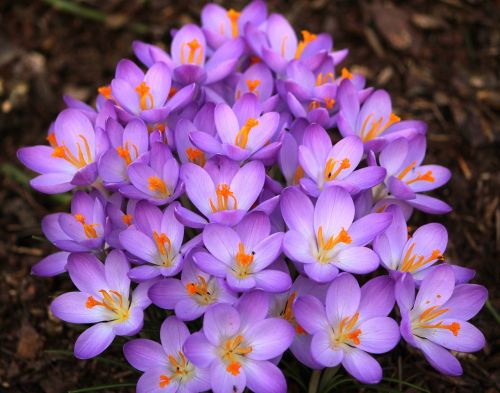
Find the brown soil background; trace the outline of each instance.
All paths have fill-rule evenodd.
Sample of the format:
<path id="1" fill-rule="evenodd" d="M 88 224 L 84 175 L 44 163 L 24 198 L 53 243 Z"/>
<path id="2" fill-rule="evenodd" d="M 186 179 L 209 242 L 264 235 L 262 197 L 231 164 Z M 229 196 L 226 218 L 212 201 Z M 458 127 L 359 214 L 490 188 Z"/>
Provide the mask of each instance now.
<path id="1" fill-rule="evenodd" d="M 168 43 L 170 29 L 198 19 L 203 2 L 158 0 L 108 1 L 90 0 L 75 2 L 98 13 L 74 15 L 51 6 L 57 1 L 3 0 L 0 4 L 0 249 L 0 392 L 57 393 L 83 387 L 135 381 L 138 375 L 129 369 L 101 361 L 78 361 L 69 356 L 45 352 L 49 350 L 70 350 L 79 328 L 63 324 L 48 314 L 48 305 L 55 295 L 70 288 L 67 278 L 43 279 L 30 276 L 30 267 L 42 256 L 52 251 L 49 244 L 31 237 L 41 235 L 39 222 L 46 213 L 67 209 L 60 201 L 29 190 L 25 183 L 24 170 L 14 155 L 19 146 L 43 143 L 48 125 L 63 107 L 62 94 L 69 94 L 87 101 L 92 100 L 98 86 L 106 84 L 113 75 L 115 63 L 124 57 L 132 57 L 131 42 L 137 38 L 155 43 Z M 326 31 L 333 35 L 336 49 L 350 47 L 348 65 L 364 73 L 370 84 L 387 89 L 392 96 L 396 112 L 403 118 L 418 118 L 429 122 L 427 162 L 443 164 L 451 168 L 454 177 L 438 194 L 455 208 L 450 215 L 439 217 L 416 215 L 412 225 L 435 221 L 442 222 L 449 230 L 448 261 L 478 270 L 475 282 L 488 286 L 491 304 L 500 311 L 499 272 L 500 224 L 499 187 L 500 93 L 499 89 L 500 5 L 498 1 L 463 0 L 363 1 L 275 1 L 269 1 L 269 10 L 285 13 L 297 30 Z M 436 392 L 500 392 L 499 324 L 485 308 L 474 320 L 489 340 L 484 350 L 475 354 L 461 356 L 464 369 L 464 377 L 454 378 L 438 375 L 419 355 L 402 347 L 390 355 L 381 357 L 386 376 L 403 379 Z M 120 359 L 120 345 L 116 345 L 104 356 L 109 359 Z M 414 392 L 410 387 L 385 384 L 395 391 Z M 225 1 L 223 5 L 240 9 L 243 1 Z M 289 391 L 300 392 L 299 388 L 291 382 Z M 308 374 L 298 377 L 307 380 Z"/>

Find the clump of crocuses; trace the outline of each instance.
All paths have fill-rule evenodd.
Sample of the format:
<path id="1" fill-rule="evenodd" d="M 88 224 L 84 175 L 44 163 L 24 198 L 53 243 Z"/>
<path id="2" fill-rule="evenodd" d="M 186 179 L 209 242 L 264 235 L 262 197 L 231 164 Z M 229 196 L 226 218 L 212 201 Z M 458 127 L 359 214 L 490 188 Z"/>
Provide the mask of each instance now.
<path id="1" fill-rule="evenodd" d="M 35 190 L 48 194 L 73 192 L 70 212 L 52 213 L 42 220 L 42 230 L 57 251 L 32 267 L 37 276 L 54 276 L 67 272 L 76 289 L 58 296 L 51 305 L 52 314 L 67 322 L 91 325 L 75 341 L 75 357 L 86 359 L 102 354 L 118 336 L 136 337 L 123 346 L 125 359 L 142 373 L 137 385 L 137 392 L 242 392 L 247 388 L 255 392 L 286 393 L 287 383 L 280 360 L 294 356 L 303 367 L 318 370 L 339 366 L 362 383 L 377 384 L 383 376 L 379 355 L 390 351 L 401 341 L 421 351 L 432 367 L 445 374 L 460 375 L 463 369 L 452 352 L 480 351 L 486 342 L 480 331 L 469 322 L 486 303 L 487 289 L 469 282 L 474 276 L 473 270 L 449 264 L 446 257 L 447 231 L 443 225 L 430 222 L 412 231 L 408 225 L 414 209 L 430 214 L 444 214 L 452 210 L 446 203 L 426 194 L 449 181 L 449 170 L 425 159 L 427 126 L 423 122 L 406 118 L 393 107 L 388 93 L 366 85 L 365 78 L 342 65 L 348 50 L 334 50 L 331 35 L 314 31 L 295 32 L 283 16 L 269 13 L 264 1 L 255 0 L 240 11 L 209 3 L 202 11 L 201 26 L 189 24 L 174 31 L 170 51 L 139 41 L 132 43 L 136 59 L 120 60 L 113 78 L 99 88 L 94 106 L 66 97 L 67 108 L 60 113 L 48 130 L 46 145 L 22 148 L 18 153 L 19 161 L 38 174 L 30 183 Z"/>

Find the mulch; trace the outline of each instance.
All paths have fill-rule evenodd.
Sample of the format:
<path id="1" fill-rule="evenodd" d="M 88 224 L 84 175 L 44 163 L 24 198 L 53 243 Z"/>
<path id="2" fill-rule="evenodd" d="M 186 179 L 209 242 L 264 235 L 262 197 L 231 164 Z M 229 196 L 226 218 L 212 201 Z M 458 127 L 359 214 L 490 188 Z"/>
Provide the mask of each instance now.
<path id="1" fill-rule="evenodd" d="M 67 354 L 79 332 L 78 327 L 62 323 L 50 315 L 48 306 L 55 295 L 72 288 L 66 278 L 42 279 L 30 275 L 30 266 L 54 249 L 41 239 L 40 220 L 47 213 L 67 209 L 62 200 L 30 191 L 26 185 L 26 173 L 14 155 L 20 146 L 44 143 L 47 127 L 63 107 L 62 94 L 68 94 L 90 102 L 98 87 L 111 80 L 115 64 L 123 57 L 132 57 L 130 45 L 137 38 L 155 43 L 168 43 L 170 29 L 198 19 L 202 2 L 90 0 L 74 2 L 95 11 L 73 14 L 50 5 L 59 1 L 5 0 L 0 6 L 0 182 L 0 392 L 57 393 L 83 387 L 135 381 L 138 374 L 126 367 L 103 361 L 78 361 Z M 500 106 L 499 74 L 500 70 L 500 9 L 498 1 L 465 0 L 361 1 L 297 0 L 289 1 L 269 1 L 269 10 L 285 13 L 297 30 L 326 31 L 334 35 L 336 49 L 350 47 L 348 66 L 365 74 L 370 84 L 389 90 L 398 116 L 425 120 L 429 125 L 427 162 L 445 165 L 454 172 L 451 182 L 436 194 L 455 208 L 449 215 L 436 217 L 416 214 L 412 226 L 434 221 L 443 223 L 449 231 L 448 261 L 478 270 L 474 281 L 488 287 L 492 306 L 500 311 L 499 264 L 500 236 L 499 176 Z M 402 347 L 388 356 L 382 357 L 386 375 L 424 386 L 432 392 L 500 392 L 499 324 L 485 308 L 474 320 L 489 341 L 482 352 L 461 356 L 465 376 L 458 378 L 441 376 L 430 368 L 419 354 Z M 106 359 L 120 359 L 120 343 L 105 354 Z M 223 2 L 238 9 L 242 1 Z M 400 391 L 413 392 L 413 387 L 399 386 Z M 291 382 L 289 391 L 301 391 Z"/>

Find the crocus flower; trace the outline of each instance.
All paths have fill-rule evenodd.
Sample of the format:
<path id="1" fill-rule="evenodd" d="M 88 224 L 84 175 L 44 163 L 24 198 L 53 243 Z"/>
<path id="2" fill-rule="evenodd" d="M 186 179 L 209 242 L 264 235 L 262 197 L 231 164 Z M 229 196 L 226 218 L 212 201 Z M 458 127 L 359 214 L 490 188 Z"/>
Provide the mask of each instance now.
<path id="1" fill-rule="evenodd" d="M 383 214 L 370 214 L 354 222 L 354 203 L 348 192 L 339 187 L 329 187 L 322 192 L 314 205 L 310 199 L 298 189 L 293 187 L 284 189 L 281 200 L 281 212 L 288 228 L 283 241 L 283 251 L 292 260 L 304 265 L 304 271 L 312 279 L 318 282 L 328 282 L 337 276 L 339 269 L 353 273 L 362 274 L 374 271 L 379 266 L 379 258 L 375 252 L 365 246 L 378 234 L 386 229 L 391 222 L 391 215 L 387 213 Z"/>
<path id="2" fill-rule="evenodd" d="M 195 367 L 186 357 L 183 350 L 183 345 L 190 335 L 189 331 L 185 324 L 173 316 L 168 318 L 161 324 L 160 335 L 161 344 L 148 339 L 135 339 L 128 342 L 124 345 L 123 350 L 126 359 L 133 367 L 144 373 L 140 378 L 136 387 L 137 393 L 155 393 L 178 392 L 195 393 L 207 391 L 210 387 L 209 373 L 207 369 Z"/>
<path id="3" fill-rule="evenodd" d="M 111 247 L 121 249 L 123 248 L 119 239 L 119 234 L 133 224 L 135 224 L 135 206 L 138 201 L 133 199 L 127 200 L 119 193 L 115 193 L 108 197 L 105 210 L 108 218 L 106 223 L 107 227 L 106 241 Z"/>
<path id="4" fill-rule="evenodd" d="M 184 226 L 176 220 L 174 213 L 177 203 L 170 204 L 163 212 L 157 207 L 145 201 L 140 201 L 135 208 L 135 224 L 119 234 L 119 239 L 124 249 L 146 263 L 140 266 L 131 269 L 129 275 L 133 279 L 139 281 L 147 281 L 160 275 L 165 276 L 175 276 L 183 266 L 184 254 L 200 241 L 196 238 L 183 245 L 184 231 Z"/>
<path id="5" fill-rule="evenodd" d="M 114 98 L 120 106 L 120 112 L 127 120 L 134 116 L 139 117 L 147 123 L 158 123 L 164 121 L 170 112 L 178 109 L 189 102 L 195 93 L 195 85 L 189 85 L 178 91 L 170 98 L 171 94 L 171 75 L 168 66 L 162 62 L 157 62 L 150 67 L 146 74 L 133 62 L 125 59 L 119 62 L 116 72 L 115 77 L 111 83 L 111 89 Z"/>
<path id="6" fill-rule="evenodd" d="M 437 262 L 444 260 L 444 254 L 448 240 L 448 233 L 443 225 L 436 223 L 432 223 L 421 226 L 414 232 L 412 236 L 408 236 L 408 228 L 403 212 L 399 206 L 395 205 L 391 205 L 385 211 L 391 213 L 393 218 L 390 226 L 382 233 L 376 236 L 373 243 L 373 249 L 379 256 L 382 264 L 391 274 L 396 279 L 400 277 L 402 273 L 409 272 L 418 284 L 423 278 L 435 270 Z M 457 282 L 467 282 L 475 275 L 473 270 L 457 266 L 453 266 Z"/>
<path id="7" fill-rule="evenodd" d="M 103 352 L 112 342 L 116 336 L 131 336 L 136 334 L 142 329 L 144 309 L 151 303 L 147 295 L 150 283 L 141 284 L 130 294 L 130 280 L 127 274 L 130 267 L 124 253 L 118 250 L 113 250 L 107 257 L 103 265 L 94 255 L 79 253 L 70 255 L 67 267 L 70 278 L 80 292 L 71 292 L 60 295 L 51 303 L 51 311 L 57 317 L 67 322 L 74 323 L 89 323 L 96 324 L 83 332 L 76 341 L 74 351 L 76 357 L 80 359 L 86 359 L 94 357 Z"/>
<path id="8" fill-rule="evenodd" d="M 177 218 L 186 225 L 199 228 L 205 226 L 208 221 L 232 226 L 237 224 L 245 215 L 261 193 L 265 179 L 265 170 L 263 164 L 258 161 L 252 161 L 240 168 L 237 164 L 228 160 L 222 160 L 218 166 L 214 161 L 207 162 L 204 168 L 192 163 L 185 163 L 181 169 L 181 177 L 184 182 L 187 195 L 193 204 L 207 219 L 185 208 L 178 207 L 176 211 Z"/>
<path id="9" fill-rule="evenodd" d="M 401 325 L 401 334 L 405 341 L 412 346 L 421 350 L 429 363 L 436 369 L 442 373 L 455 376 L 462 374 L 462 368 L 459 362 L 448 350 L 460 352 L 476 352 L 485 346 L 485 339 L 482 333 L 468 321 L 480 311 L 487 298 L 487 290 L 482 286 L 471 284 L 462 284 L 455 287 L 455 277 L 452 267 L 445 265 L 440 265 L 430 274 L 426 276 L 422 282 L 418 293 L 415 298 L 415 283 L 409 274 L 404 275 L 396 284 L 396 297 L 402 318 Z"/>
<path id="10" fill-rule="evenodd" d="M 396 198 L 417 209 L 432 214 L 441 214 L 451 212 L 451 207 L 440 200 L 420 193 L 423 192 L 433 190 L 447 183 L 451 176 L 450 171 L 445 167 L 438 165 L 421 165 L 425 157 L 426 145 L 425 135 L 417 135 L 410 139 L 400 138 L 393 141 L 384 148 L 380 154 L 380 165 L 387 170 L 387 176 L 385 180 L 386 189 L 389 194 L 389 203 L 391 198 Z"/>
<path id="11" fill-rule="evenodd" d="M 410 138 L 415 135 L 426 133 L 426 126 L 424 122 L 411 120 L 403 121 L 396 115 L 392 111 L 392 105 L 390 97 L 386 91 L 382 90 L 377 90 L 371 94 L 361 106 L 357 90 L 348 78 L 340 84 L 337 98 L 339 103 L 340 109 L 337 120 L 337 124 L 340 132 L 343 136 L 356 135 L 360 137 L 363 142 L 366 151 L 371 150 L 378 152 L 389 142 L 400 137 Z"/>
<path id="12" fill-rule="evenodd" d="M 38 191 L 49 194 L 63 193 L 77 186 L 86 186 L 92 184 L 97 179 L 97 161 L 103 152 L 107 150 L 108 141 L 103 129 L 95 129 L 87 116 L 78 109 L 65 109 L 58 115 L 52 132 L 49 132 L 47 139 L 51 146 L 42 145 L 22 148 L 17 151 L 18 159 L 26 166 L 41 175 L 31 180 L 30 185 Z"/>
<path id="13" fill-rule="evenodd" d="M 258 99 L 255 94 L 247 93 L 235 102 L 233 109 L 226 104 L 218 104 L 215 109 L 214 120 L 220 142 L 214 137 L 202 132 L 192 132 L 189 137 L 197 147 L 209 153 L 216 154 L 222 154 L 235 161 L 243 161 L 250 158 L 265 160 L 275 155 L 281 144 L 277 141 L 267 144 L 276 134 L 281 116 L 276 112 L 269 112 L 262 114 L 262 109 Z"/>
<path id="14" fill-rule="evenodd" d="M 162 143 L 156 142 L 152 144 L 149 156 L 149 163 L 144 159 L 129 165 L 127 169 L 127 175 L 131 184 L 122 186 L 118 189 L 125 197 L 136 199 L 144 199 L 156 205 L 164 205 L 178 198 L 183 193 L 183 185 L 179 180 L 179 165 L 176 159 L 172 155 L 168 147 Z"/>
<path id="15" fill-rule="evenodd" d="M 398 324 L 392 319 L 387 317 L 394 305 L 394 289 L 391 279 L 387 276 L 382 276 L 372 279 L 360 288 L 358 283 L 354 277 L 347 273 L 343 273 L 334 280 L 328 289 L 326 296 L 325 306 L 316 298 L 310 295 L 302 296 L 295 302 L 293 307 L 297 321 L 308 333 L 313 335 L 311 346 L 312 356 L 317 362 L 325 367 L 333 367 L 342 364 L 346 371 L 361 382 L 371 384 L 380 382 L 382 375 L 381 365 L 368 353 L 379 354 L 387 352 L 394 348 L 400 339 Z"/>
<path id="16" fill-rule="evenodd" d="M 324 128 L 316 124 L 311 124 L 305 129 L 302 144 L 299 148 L 298 158 L 301 167 L 306 175 L 300 181 L 301 186 L 309 195 L 317 197 L 322 190 L 328 187 L 336 185 L 344 187 L 353 194 L 372 187 L 382 182 L 386 173 L 385 169 L 375 166 L 370 166 L 356 170 L 363 156 L 363 143 L 357 136 L 349 136 L 342 139 L 333 146 L 330 137 Z"/>
<path id="17" fill-rule="evenodd" d="M 106 130 L 110 143 L 110 149 L 103 154 L 99 161 L 98 165 L 99 175 L 108 188 L 114 188 L 121 184 L 128 183 L 127 169 L 130 164 L 143 157 L 148 151 L 149 143 L 147 127 L 141 119 L 135 119 L 129 122 L 124 129 L 115 119 L 109 119 L 106 124 Z"/>
<path id="18" fill-rule="evenodd" d="M 272 95 L 274 88 L 274 81 L 272 73 L 268 67 L 259 61 L 258 63 L 253 64 L 244 71 L 239 77 L 235 92 L 235 101 L 241 98 L 245 93 L 251 93 L 255 94 L 265 109 L 265 111 L 271 111 L 275 108 L 269 108 L 276 102 L 278 97 Z"/>
<path id="19" fill-rule="evenodd" d="M 239 12 L 233 9 L 227 10 L 217 4 L 208 4 L 204 6 L 201 12 L 201 19 L 203 32 L 209 44 L 213 48 L 217 48 L 228 41 L 236 38 L 244 34 L 246 24 L 251 23 L 258 26 L 266 21 L 267 15 L 267 7 L 265 2 L 260 0 L 253 0 Z"/>
<path id="20" fill-rule="evenodd" d="M 300 181 L 304 175 L 304 171 L 299 163 L 298 156 L 298 151 L 299 147 L 302 143 L 304 132 L 309 124 L 306 119 L 299 118 L 292 123 L 289 132 L 283 132 L 282 143 L 278 156 L 278 163 L 282 173 L 286 181 L 286 185 L 296 185 L 300 184 Z"/>
<path id="21" fill-rule="evenodd" d="M 160 281 L 152 286 L 149 292 L 149 297 L 155 305 L 161 308 L 169 310 L 175 310 L 175 314 L 179 319 L 187 321 L 195 320 L 204 314 L 207 309 L 213 305 L 221 303 L 233 304 L 237 299 L 236 295 L 228 286 L 224 279 L 215 277 L 204 272 L 197 268 L 190 258 L 196 249 L 190 252 L 187 257 L 182 271 L 180 279 L 168 278 Z"/>
<path id="22" fill-rule="evenodd" d="M 253 212 L 244 218 L 235 229 L 219 224 L 208 224 L 203 231 L 203 242 L 209 253 L 203 252 L 194 253 L 193 259 L 200 269 L 217 277 L 225 277 L 230 288 L 238 292 L 247 291 L 255 288 L 271 292 L 282 292 L 290 288 L 291 284 L 290 275 L 279 270 L 265 269 L 275 261 L 281 252 L 283 233 L 277 232 L 270 235 L 271 227 L 270 220 L 264 212 Z"/>
<path id="23" fill-rule="evenodd" d="M 236 307 L 220 304 L 211 308 L 205 313 L 202 331 L 191 335 L 186 341 L 184 348 L 187 358 L 199 367 L 209 367 L 211 386 L 214 393 L 242 393 L 246 385 L 251 391 L 266 393 L 277 393 L 286 392 L 286 381 L 280 369 L 268 360 L 281 355 L 290 345 L 294 336 L 294 330 L 289 323 L 280 318 L 266 318 L 268 310 L 267 296 L 261 292 L 252 292 L 241 298 Z"/>

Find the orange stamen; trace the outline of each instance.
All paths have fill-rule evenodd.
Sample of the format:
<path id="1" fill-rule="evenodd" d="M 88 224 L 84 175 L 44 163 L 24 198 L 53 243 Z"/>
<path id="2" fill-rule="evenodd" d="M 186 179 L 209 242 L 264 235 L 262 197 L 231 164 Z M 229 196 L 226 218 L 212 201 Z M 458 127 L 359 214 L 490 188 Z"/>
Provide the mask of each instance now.
<path id="1" fill-rule="evenodd" d="M 133 216 L 130 214 L 124 214 L 122 217 L 123 222 L 128 226 L 130 226 L 132 224 Z"/>
<path id="2" fill-rule="evenodd" d="M 169 385 L 171 381 L 170 378 L 165 375 L 160 375 L 160 380 L 159 384 L 160 388 L 163 388 Z"/>
<path id="3" fill-rule="evenodd" d="M 235 376 L 239 375 L 241 366 L 240 362 L 234 361 L 227 366 L 226 371 Z"/>
<path id="4" fill-rule="evenodd" d="M 92 157 L 90 147 L 87 140 L 82 134 L 77 135 L 83 140 L 85 151 L 87 157 L 84 156 L 80 143 L 76 143 L 78 151 L 78 158 L 74 156 L 70 149 L 63 142 L 61 145 L 57 145 L 56 138 L 51 136 L 52 134 L 47 137 L 49 141 L 54 148 L 52 156 L 57 158 L 61 158 L 65 160 L 74 166 L 78 168 L 82 168 L 92 161 Z"/>
<path id="5" fill-rule="evenodd" d="M 102 95 L 105 99 L 111 99 L 112 90 L 110 85 L 106 85 L 108 86 L 102 86 L 98 88 L 98 93 Z"/>
<path id="6" fill-rule="evenodd" d="M 188 46 L 189 50 L 187 62 L 187 64 L 195 64 L 200 65 L 202 61 L 203 52 L 203 48 L 201 44 L 199 43 L 197 39 L 193 39 L 193 40 L 188 42 L 181 45 L 181 64 L 185 64 L 186 63 L 184 51 L 186 45 Z M 195 61 L 195 55 L 199 48 L 199 52 L 198 55 Z"/>
<path id="7" fill-rule="evenodd" d="M 324 73 L 319 73 L 316 78 L 316 86 L 320 86 L 329 82 L 329 81 L 333 82 L 335 79 L 333 72 L 329 72 L 324 75 L 322 74 Z"/>
<path id="8" fill-rule="evenodd" d="M 353 74 L 346 68 L 344 66 L 341 71 L 341 78 L 346 78 L 351 80 L 353 78 Z"/>
<path id="9" fill-rule="evenodd" d="M 412 243 L 408 249 L 403 259 L 403 263 L 400 271 L 407 272 L 413 272 L 431 262 L 442 257 L 441 251 L 437 249 L 433 250 L 430 256 L 426 258 L 423 254 L 419 256 L 417 254 L 413 254 L 413 250 L 416 244 L 417 243 Z"/>
<path id="10" fill-rule="evenodd" d="M 317 35 L 313 34 L 306 30 L 301 31 L 301 33 L 303 38 L 300 42 L 299 40 L 298 46 L 295 53 L 295 59 L 297 60 L 301 58 L 302 53 L 308 44 L 317 39 Z"/>
<path id="11" fill-rule="evenodd" d="M 368 122 L 373 117 L 373 113 L 365 117 L 360 134 L 362 140 L 365 142 L 369 141 L 377 137 L 390 126 L 395 123 L 399 122 L 401 119 L 392 112 L 387 122 L 383 125 L 384 117 L 381 117 L 377 120 L 372 121 L 370 129 L 365 133 Z"/>
<path id="12" fill-rule="evenodd" d="M 195 148 L 190 147 L 186 150 L 186 154 L 187 156 L 189 161 L 198 165 L 202 167 L 205 165 L 206 161 L 204 153 L 200 150 Z"/>
<path id="13" fill-rule="evenodd" d="M 229 210 L 229 198 L 231 198 L 233 202 L 233 208 L 235 211 L 238 207 L 237 200 L 234 194 L 231 190 L 229 185 L 224 183 L 225 184 L 218 184 L 216 189 L 217 203 L 216 207 L 211 198 L 210 198 L 209 202 L 213 213 L 218 211 Z"/>
<path id="14" fill-rule="evenodd" d="M 154 100 L 153 96 L 150 91 L 151 90 L 149 86 L 143 80 L 135 89 L 135 90 L 138 94 L 140 99 L 140 108 L 141 110 L 145 110 L 154 108 Z M 148 98 L 149 100 L 149 106 L 148 103 Z"/>
<path id="15" fill-rule="evenodd" d="M 350 167 L 350 161 L 348 158 L 344 158 L 340 163 L 339 167 L 334 171 L 333 172 L 335 165 L 340 161 L 333 159 L 335 158 L 329 158 L 326 164 L 324 172 L 324 180 L 326 181 L 330 181 L 336 179 L 339 174 L 345 169 L 351 168 Z"/>
<path id="16" fill-rule="evenodd" d="M 155 231 L 154 230 L 153 237 L 157 246 L 158 250 L 162 256 L 168 256 L 170 255 L 172 246 L 169 238 L 165 233 L 161 233 L 159 234 Z M 166 243 L 167 247 L 164 247 Z"/>
<path id="17" fill-rule="evenodd" d="M 230 21 L 231 27 L 232 37 L 234 38 L 238 37 L 239 32 L 238 25 L 238 20 L 241 14 L 233 9 L 231 9 L 227 11 L 227 15 Z"/>
<path id="18" fill-rule="evenodd" d="M 257 88 L 260 84 L 260 80 L 256 79 L 257 80 L 246 80 L 246 82 L 249 92 L 256 94 L 258 94 Z"/>
<path id="19" fill-rule="evenodd" d="M 155 191 L 159 193 L 162 196 L 167 196 L 169 195 L 167 186 L 166 185 L 163 180 L 156 176 L 150 176 L 148 179 L 149 186 L 148 187 L 151 191 Z"/>
<path id="20" fill-rule="evenodd" d="M 81 214 L 75 214 L 74 216 L 76 220 L 82 224 L 86 237 L 90 239 L 91 238 L 96 238 L 99 236 L 98 235 L 94 227 L 98 224 L 86 224 L 85 219 L 85 217 Z"/>
<path id="21" fill-rule="evenodd" d="M 300 166 L 298 166 L 296 171 L 294 175 L 293 182 L 294 185 L 299 184 L 300 180 L 304 175 L 304 171 L 302 167 Z"/>
<path id="22" fill-rule="evenodd" d="M 235 144 L 243 149 L 246 148 L 248 141 L 249 134 L 252 129 L 253 128 L 259 124 L 257 120 L 253 118 L 249 118 L 237 134 L 235 140 Z"/>

